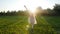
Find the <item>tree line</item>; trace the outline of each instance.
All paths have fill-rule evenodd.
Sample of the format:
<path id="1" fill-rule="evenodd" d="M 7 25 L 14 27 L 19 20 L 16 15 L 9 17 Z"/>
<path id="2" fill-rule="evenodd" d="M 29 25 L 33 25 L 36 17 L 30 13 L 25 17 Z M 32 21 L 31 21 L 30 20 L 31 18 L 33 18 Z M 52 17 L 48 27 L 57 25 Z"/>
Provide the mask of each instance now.
<path id="1" fill-rule="evenodd" d="M 56 5 L 52 7 L 55 7 L 52 9 L 49 8 L 45 9 L 40 8 L 42 7 L 37 7 L 36 12 L 37 15 L 41 15 L 54 16 L 60 16 L 60 4 L 54 4 Z M 8 12 L 2 11 L 0 12 L 0 16 L 28 16 L 29 15 L 28 11 L 24 11 L 21 10 L 17 11 L 6 11 Z"/>
<path id="2" fill-rule="evenodd" d="M 53 9 L 47 8 L 48 9 L 43 9 L 39 11 L 38 12 L 37 14 L 41 15 L 39 14 L 46 16 L 44 15 L 49 16 L 60 16 L 60 4 L 55 4 L 53 7 Z M 40 10 L 41 8 L 40 6 L 40 8 L 38 7 Z"/>
<path id="3" fill-rule="evenodd" d="M 6 11 L 8 12 L 2 11 L 0 12 L 0 16 L 23 16 L 27 15 L 27 12 L 25 11 L 20 10 L 18 11 Z"/>

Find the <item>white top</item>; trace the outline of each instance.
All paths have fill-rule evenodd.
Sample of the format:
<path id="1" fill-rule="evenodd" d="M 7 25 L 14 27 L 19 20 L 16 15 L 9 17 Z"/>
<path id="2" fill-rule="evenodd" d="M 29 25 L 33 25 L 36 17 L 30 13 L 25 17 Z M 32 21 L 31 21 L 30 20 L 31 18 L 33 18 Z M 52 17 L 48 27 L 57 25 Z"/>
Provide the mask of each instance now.
<path id="1" fill-rule="evenodd" d="M 30 24 L 32 25 L 36 24 L 36 20 L 34 15 L 32 13 L 29 17 L 29 19 L 28 19 Z"/>

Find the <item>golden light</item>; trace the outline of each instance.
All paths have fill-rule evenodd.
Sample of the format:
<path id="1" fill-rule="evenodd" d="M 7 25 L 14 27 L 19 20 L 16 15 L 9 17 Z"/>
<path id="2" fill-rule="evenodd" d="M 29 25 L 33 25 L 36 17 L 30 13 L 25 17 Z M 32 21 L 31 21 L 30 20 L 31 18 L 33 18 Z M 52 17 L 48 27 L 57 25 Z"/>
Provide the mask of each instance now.
<path id="1" fill-rule="evenodd" d="M 17 2 L 15 2 L 14 4 L 12 4 L 12 6 L 10 7 L 10 6 L 6 6 L 10 8 L 8 10 L 12 10 L 13 9 L 13 10 L 17 10 L 18 11 L 18 10 L 25 10 L 24 5 L 26 5 L 29 11 L 30 12 L 32 13 L 35 14 L 36 12 L 35 10 L 39 5 L 40 7 L 45 8 L 48 7 L 47 1 L 44 0 L 17 0 Z M 45 2 L 45 3 L 44 2 Z M 45 4 L 46 4 L 46 5 Z M 12 7 L 12 8 L 11 8 Z"/>
<path id="2" fill-rule="evenodd" d="M 31 7 L 30 12 L 34 14 L 35 13 L 35 9 L 33 7 L 32 9 Z"/>
<path id="3" fill-rule="evenodd" d="M 21 10 L 25 10 L 25 8 L 23 6 L 25 5 L 29 8 L 32 13 L 36 12 L 34 11 L 36 7 L 40 6 L 44 9 L 49 8 L 47 7 L 52 8 L 52 5 L 49 4 L 48 0 L 13 0 L 11 3 L 7 1 L 6 4 L 5 3 L 1 5 L 2 7 L 1 8 L 3 9 L 0 9 L 1 10 L 7 10 L 5 11 L 10 10 L 17 10 L 15 11 Z M 7 6 L 4 6 L 5 4 Z"/>
<path id="4" fill-rule="evenodd" d="M 34 15 L 35 11 L 35 7 L 30 7 L 32 6 L 29 7 L 25 5 L 24 4 L 25 9 L 31 13 L 33 13 Z"/>
<path id="5" fill-rule="evenodd" d="M 48 4 L 47 4 L 47 1 L 44 0 L 18 0 L 15 3 L 12 4 L 12 6 L 10 7 L 10 6 L 7 6 L 9 9 L 8 10 L 12 10 L 13 9 L 13 10 L 25 10 L 24 5 L 26 5 L 28 9 L 30 10 L 30 12 L 35 13 L 35 9 L 36 7 L 41 6 L 42 8 L 44 7 L 45 9 Z M 44 3 L 44 2 L 46 2 Z M 46 3 L 46 5 L 45 4 Z M 11 8 L 11 7 L 13 7 Z"/>

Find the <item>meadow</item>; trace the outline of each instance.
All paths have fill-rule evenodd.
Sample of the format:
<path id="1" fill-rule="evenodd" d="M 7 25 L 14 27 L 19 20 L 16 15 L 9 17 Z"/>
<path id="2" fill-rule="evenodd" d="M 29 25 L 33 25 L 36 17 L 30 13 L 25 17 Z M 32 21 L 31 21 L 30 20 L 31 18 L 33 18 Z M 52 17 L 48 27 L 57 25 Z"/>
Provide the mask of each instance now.
<path id="1" fill-rule="evenodd" d="M 31 34 L 32 32 L 31 31 L 31 27 L 27 28 L 27 25 L 29 25 L 28 21 L 28 17 L 26 16 L 0 16 L 0 34 Z M 58 31 L 60 31 L 59 26 L 60 28 L 60 22 L 59 24 L 60 20 L 60 16 L 36 16 L 37 24 L 35 24 L 33 30 L 33 34 L 57 34 Z M 58 32 L 58 34 L 59 34 L 59 33 Z"/>

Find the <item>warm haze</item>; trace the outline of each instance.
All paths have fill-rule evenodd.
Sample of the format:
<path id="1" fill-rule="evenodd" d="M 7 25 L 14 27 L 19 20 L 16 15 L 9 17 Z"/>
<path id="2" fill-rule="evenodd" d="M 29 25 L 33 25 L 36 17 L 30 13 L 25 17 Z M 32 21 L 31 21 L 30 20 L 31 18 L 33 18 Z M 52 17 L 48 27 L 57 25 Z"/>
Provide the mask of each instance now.
<path id="1" fill-rule="evenodd" d="M 9 11 L 14 10 L 25 10 L 24 5 L 26 5 L 29 10 L 34 11 L 36 7 L 41 6 L 43 9 L 50 8 L 52 9 L 54 4 L 56 3 L 60 3 L 60 0 L 0 0 L 0 11 L 6 11 L 11 10 Z"/>

